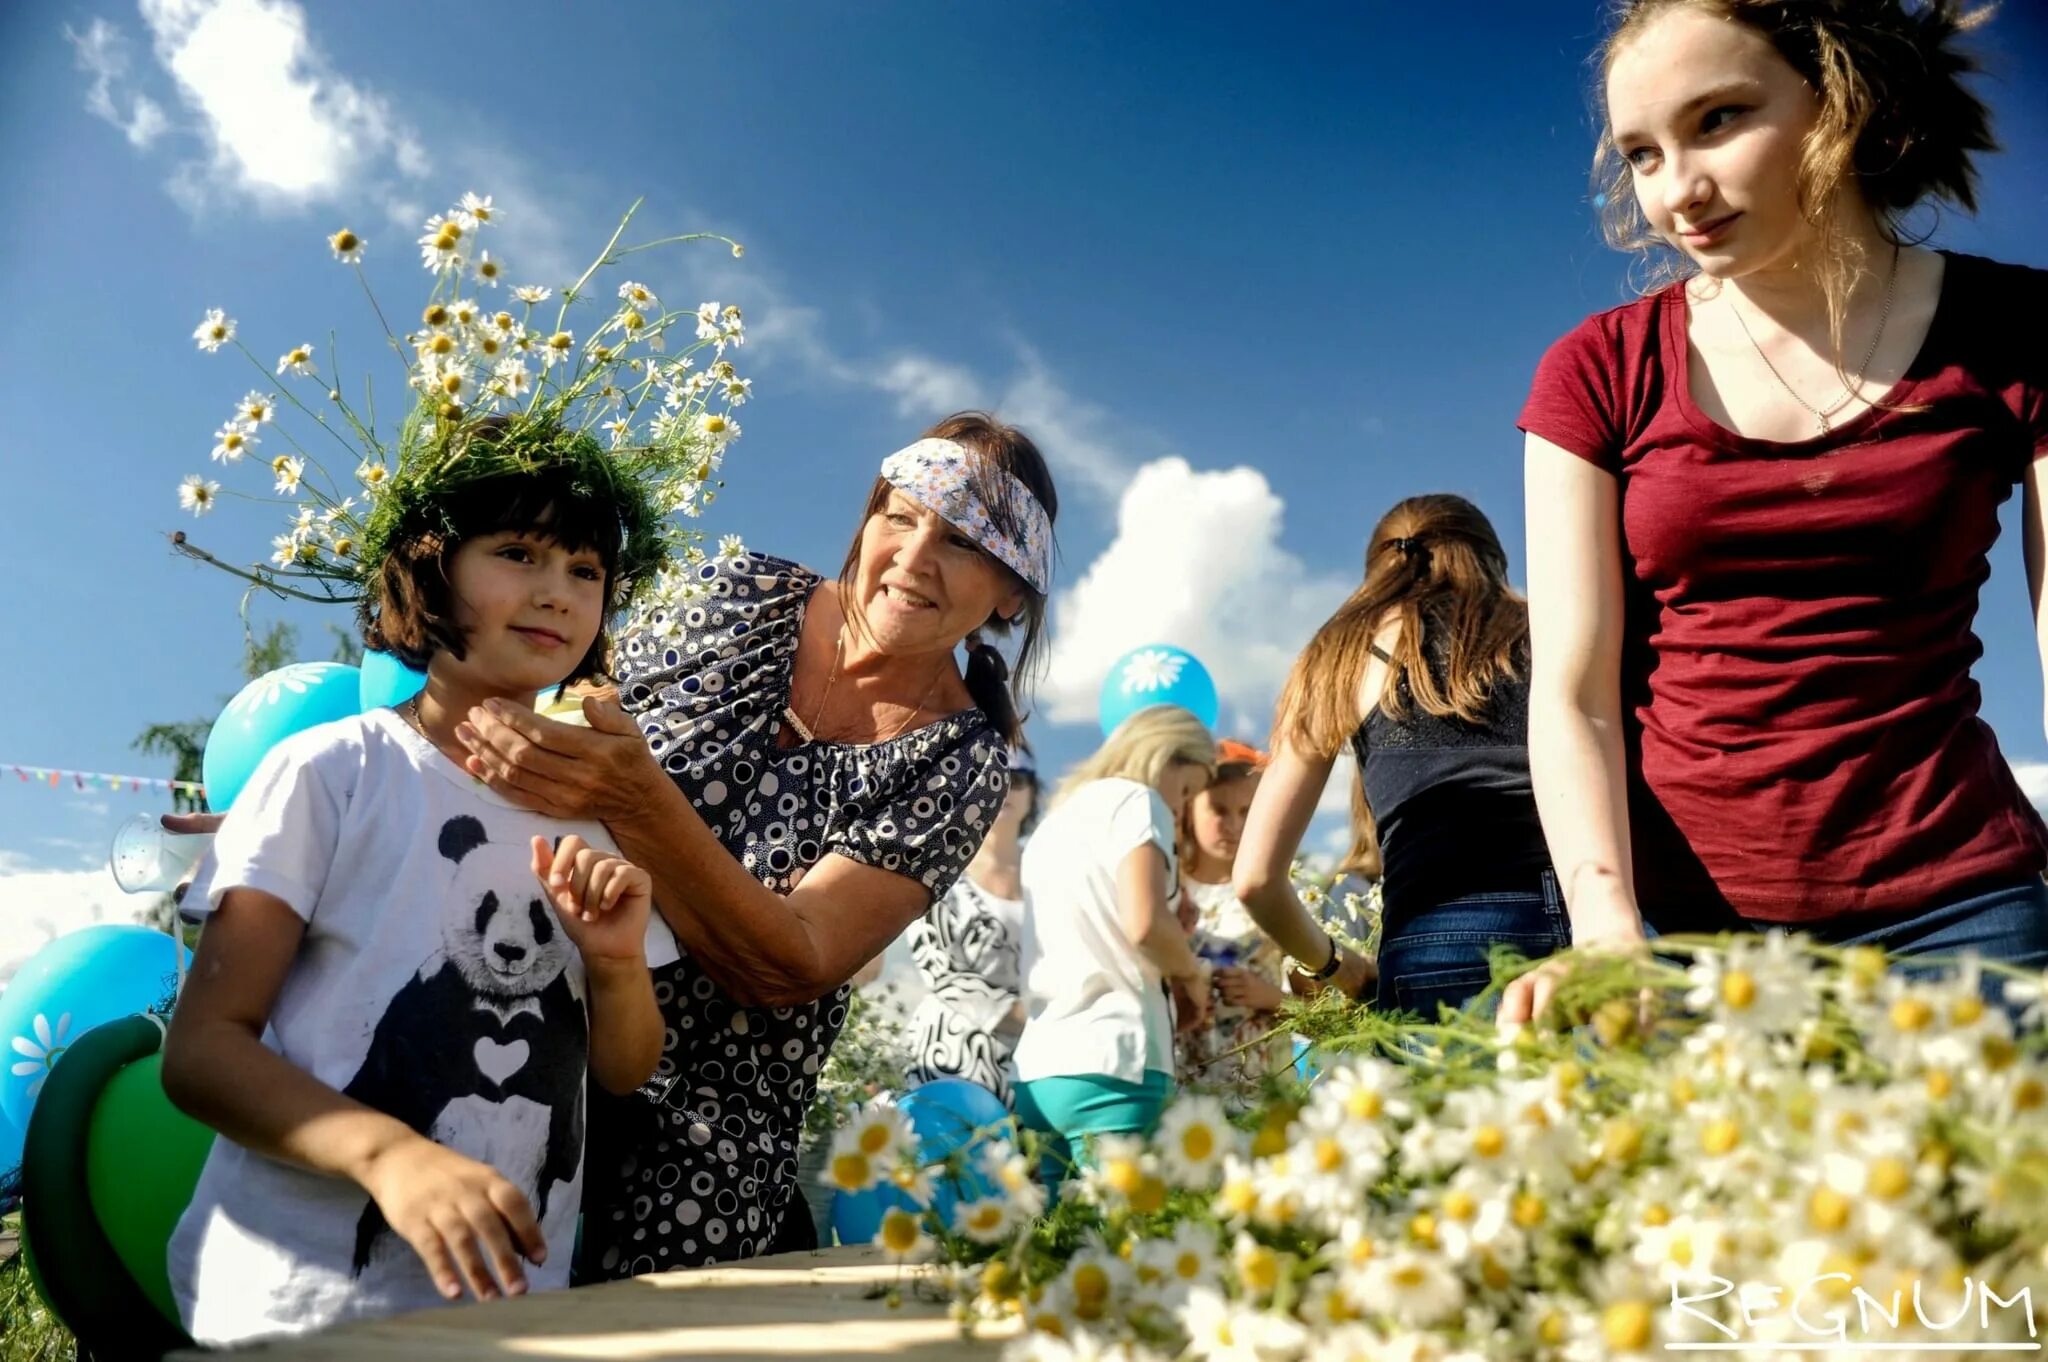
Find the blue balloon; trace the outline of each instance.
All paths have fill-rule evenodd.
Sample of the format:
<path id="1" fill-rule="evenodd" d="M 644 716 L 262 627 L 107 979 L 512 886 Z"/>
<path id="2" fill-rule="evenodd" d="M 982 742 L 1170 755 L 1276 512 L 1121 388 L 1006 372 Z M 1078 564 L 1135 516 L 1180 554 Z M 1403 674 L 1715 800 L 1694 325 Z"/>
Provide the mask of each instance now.
<path id="1" fill-rule="evenodd" d="M 1136 712 L 1157 705 L 1174 705 L 1188 710 L 1213 731 L 1219 716 L 1219 697 L 1212 678 L 1199 660 L 1183 649 L 1164 644 L 1135 649 L 1114 663 L 1100 691 L 1099 713 L 1101 729 L 1106 737 Z"/>
<path id="2" fill-rule="evenodd" d="M 6 1054 L 6 1070 L 0 1073 L 0 1114 L 19 1131 L 27 1131 L 29 1116 L 48 1073 L 71 1043 L 96 1026 L 153 1008 L 175 989 L 179 946 L 169 934 L 136 924 L 99 924 L 58 936 L 23 964 L 0 998 L 0 1050 Z"/>
<path id="3" fill-rule="evenodd" d="M 227 812 L 264 755 L 281 740 L 304 730 L 359 713 L 361 685 L 357 668 L 335 662 L 289 664 L 251 682 L 227 704 L 210 732 L 204 752 L 202 772 L 208 804 L 216 812 Z"/>
<path id="4" fill-rule="evenodd" d="M 373 650 L 365 652 L 362 659 L 359 682 L 359 711 L 365 713 L 380 708 L 401 705 L 420 692 L 427 682 L 426 673 L 412 669 L 392 654 Z"/>
<path id="5" fill-rule="evenodd" d="M 992 1140 L 1017 1138 L 1011 1114 L 994 1092 L 959 1077 L 930 1081 L 910 1091 L 898 1103 L 918 1138 L 919 1162 L 928 1166 L 962 1151 L 964 1166 L 959 1172 L 935 1177 L 932 1207 L 941 1223 L 950 1227 L 955 1204 L 996 1194 L 996 1187 L 978 1165 L 979 1151 Z M 832 1215 L 833 1228 L 841 1244 L 872 1243 L 889 1208 L 916 1209 L 907 1194 L 885 1183 L 858 1193 L 835 1192 Z"/>

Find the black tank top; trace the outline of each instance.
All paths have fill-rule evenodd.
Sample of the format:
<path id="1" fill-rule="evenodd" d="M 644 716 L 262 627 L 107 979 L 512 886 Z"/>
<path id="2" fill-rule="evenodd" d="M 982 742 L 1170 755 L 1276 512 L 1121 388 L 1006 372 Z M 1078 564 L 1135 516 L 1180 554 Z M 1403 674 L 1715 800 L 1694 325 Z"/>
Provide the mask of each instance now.
<path id="1" fill-rule="evenodd" d="M 1430 715 L 1413 703 L 1405 676 L 1397 684 L 1406 703 L 1406 717 L 1396 722 L 1375 708 L 1352 739 L 1378 829 L 1383 865 L 1383 895 L 1389 920 L 1410 916 L 1452 899 L 1483 892 L 1536 890 L 1550 864 L 1534 801 L 1528 765 L 1528 691 L 1526 679 L 1502 680 L 1495 685 L 1484 724 Z M 1441 680 L 1443 661 L 1431 647 L 1429 665 Z M 1392 663 L 1376 645 L 1372 652 Z"/>

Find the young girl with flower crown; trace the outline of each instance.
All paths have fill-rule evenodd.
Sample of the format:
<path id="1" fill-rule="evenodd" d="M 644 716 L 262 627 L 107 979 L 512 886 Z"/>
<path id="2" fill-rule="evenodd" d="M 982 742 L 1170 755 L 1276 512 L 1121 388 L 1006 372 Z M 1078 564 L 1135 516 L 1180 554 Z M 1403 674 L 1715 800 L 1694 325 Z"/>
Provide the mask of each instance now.
<path id="1" fill-rule="evenodd" d="M 471 1293 L 480 1299 L 566 1284 L 581 1190 L 585 1070 L 607 1091 L 630 1092 L 651 1073 L 663 1038 L 646 956 L 650 878 L 616 854 L 602 824 L 565 822 L 518 809 L 467 775 L 455 730 L 474 705 L 532 706 L 538 692 L 590 674 L 605 656 L 604 621 L 624 581 L 617 505 L 564 462 L 541 471 L 492 477 L 430 499 L 396 533 L 367 616 L 366 642 L 427 670 L 426 690 L 410 701 L 301 732 L 267 755 L 221 826 L 203 896 L 204 935 L 166 1043 L 163 1078 L 174 1103 L 221 1132 L 169 1250 L 180 1311 L 195 1340 L 214 1345 L 412 1309 Z"/>
<path id="2" fill-rule="evenodd" d="M 418 696 L 287 737 L 263 758 L 219 827 L 210 863 L 184 901 L 205 928 L 164 1046 L 166 1094 L 219 1133 L 169 1247 L 170 1278 L 185 1327 L 198 1342 L 218 1346 L 420 1308 L 470 1295 L 483 1299 L 566 1285 L 577 1234 L 589 1093 L 632 1093 L 654 1070 L 665 1037 L 649 964 L 677 958 L 674 936 L 651 920 L 651 876 L 621 856 L 603 824 L 533 812 L 471 774 L 465 737 L 484 715 L 531 711 L 539 695 L 603 672 L 609 621 L 668 565 L 677 536 L 664 517 L 715 465 L 690 419 L 700 400 L 644 438 L 614 420 L 609 448 L 590 432 L 620 382 L 653 385 L 657 371 L 621 358 L 627 344 L 663 324 L 627 284 L 621 313 L 534 378 L 520 355 L 527 322 L 462 296 L 470 241 L 489 218 L 489 201 L 472 198 L 429 234 L 461 244 L 427 261 L 438 279 L 407 369 L 420 399 L 391 448 L 337 396 L 332 405 L 363 445 L 357 473 L 369 504 L 320 485 L 313 457 L 282 456 L 301 506 L 271 568 L 229 571 L 277 593 L 355 603 L 364 643 L 426 674 Z M 234 337 L 224 320 L 199 345 L 213 351 Z"/>

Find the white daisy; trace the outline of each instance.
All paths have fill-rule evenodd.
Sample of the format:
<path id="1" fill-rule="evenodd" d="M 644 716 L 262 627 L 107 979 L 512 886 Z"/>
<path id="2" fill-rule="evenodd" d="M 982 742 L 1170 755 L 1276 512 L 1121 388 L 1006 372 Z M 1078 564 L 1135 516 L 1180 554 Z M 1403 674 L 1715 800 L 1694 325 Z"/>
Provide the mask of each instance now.
<path id="1" fill-rule="evenodd" d="M 181 509 L 192 511 L 195 516 L 203 515 L 213 507 L 220 485 L 217 481 L 210 481 L 196 474 L 185 477 L 179 485 L 179 498 Z"/>
<path id="2" fill-rule="evenodd" d="M 233 339 L 236 331 L 236 322 L 225 315 L 224 311 L 216 308 L 208 311 L 200 324 L 193 332 L 193 338 L 202 351 L 210 353 L 217 352 L 223 344 Z"/>
<path id="3" fill-rule="evenodd" d="M 552 291 L 548 287 L 528 285 L 514 288 L 513 295 L 520 301 L 529 305 L 534 305 L 547 301 Z"/>
<path id="4" fill-rule="evenodd" d="M 601 427 L 610 437 L 610 447 L 616 449 L 624 445 L 631 434 L 632 424 L 630 414 L 626 414 L 604 423 Z"/>
<path id="5" fill-rule="evenodd" d="M 1371 1260 L 1362 1269 L 1365 1297 L 1379 1310 L 1411 1328 L 1425 1328 L 1449 1319 L 1464 1305 L 1464 1286 L 1438 1256 L 1404 1248 Z"/>
<path id="6" fill-rule="evenodd" d="M 1043 1211 L 1046 1194 L 1031 1160 L 1021 1153 L 1008 1140 L 991 1140 L 980 1152 L 980 1168 L 1012 1203 L 1021 1219 L 1034 1219 Z M 727 536 L 733 543 L 733 555 L 745 551 L 737 543 L 737 536 Z M 727 540 L 721 540 L 720 549 L 723 554 Z"/>
<path id="7" fill-rule="evenodd" d="M 716 412 L 703 412 L 696 420 L 696 433 L 705 440 L 715 449 L 721 449 L 742 433 L 739 426 L 728 413 Z"/>
<path id="8" fill-rule="evenodd" d="M 328 237 L 328 241 L 336 260 L 346 263 L 355 264 L 361 260 L 366 243 L 358 234 L 345 227 Z"/>
<path id="9" fill-rule="evenodd" d="M 289 373 L 296 376 L 310 376 L 313 372 L 311 344 L 303 344 L 293 348 L 279 359 L 276 371 L 280 377 Z"/>
<path id="10" fill-rule="evenodd" d="M 717 556 L 722 559 L 729 559 L 739 557 L 745 553 L 742 537 L 737 534 L 728 534 L 721 537 L 717 547 Z"/>
<path id="11" fill-rule="evenodd" d="M 993 1196 L 955 1203 L 952 1217 L 954 1230 L 978 1244 L 991 1244 L 1001 1242 L 1015 1221 L 1015 1215 L 1011 1203 L 1005 1198 Z"/>
<path id="12" fill-rule="evenodd" d="M 1206 1096 L 1185 1096 L 1176 1101 L 1162 1116 L 1154 1141 L 1166 1172 L 1178 1186 L 1207 1189 L 1214 1187 L 1221 1174 L 1224 1158 L 1239 1151 L 1238 1133 L 1230 1126 L 1220 1100 Z"/>
<path id="13" fill-rule="evenodd" d="M 275 413 L 275 406 L 268 394 L 252 391 L 247 393 L 238 405 L 235 419 L 252 428 L 273 420 Z"/>
<path id="14" fill-rule="evenodd" d="M 751 379 L 734 379 L 726 382 L 723 391 L 723 395 L 728 404 L 735 407 L 747 403 L 751 393 Z"/>
<path id="15" fill-rule="evenodd" d="M 574 358 L 575 342 L 572 332 L 564 330 L 555 332 L 547 338 L 542 348 L 543 363 L 545 368 L 553 368 L 556 364 L 570 361 Z"/>
<path id="16" fill-rule="evenodd" d="M 474 271 L 477 281 L 484 286 L 497 287 L 501 282 L 503 274 L 502 263 L 492 258 L 488 251 L 481 251 L 475 263 Z"/>
<path id="17" fill-rule="evenodd" d="M 642 283 L 628 280 L 618 287 L 618 297 L 633 309 L 645 313 L 654 313 L 660 310 L 659 300 L 652 290 Z"/>
<path id="18" fill-rule="evenodd" d="M 437 272 L 461 265 L 464 258 L 466 231 L 464 224 L 455 217 L 446 217 L 437 214 L 426 221 L 424 233 L 418 238 L 424 268 Z"/>
<path id="19" fill-rule="evenodd" d="M 1723 948 L 1700 952 L 1687 971 L 1693 986 L 1686 999 L 1688 1006 L 1729 1026 L 1767 1033 L 1792 1032 L 1819 1007 L 1820 994 L 1813 986 L 1812 971 L 1796 951 L 1788 934 L 1773 930 L 1762 936 L 1737 936 Z"/>
<path id="20" fill-rule="evenodd" d="M 531 385 L 532 374 L 523 361 L 517 358 L 507 358 L 496 365 L 493 371 L 494 381 L 506 395 L 515 398 L 526 392 Z"/>
<path id="21" fill-rule="evenodd" d="M 229 421 L 215 433 L 215 445 L 212 451 L 212 458 L 217 461 L 230 463 L 240 460 L 259 440 L 252 430 L 239 421 Z"/>
<path id="22" fill-rule="evenodd" d="M 456 211 L 473 225 L 483 224 L 495 221 L 496 215 L 492 196 L 479 196 L 472 192 L 465 192 Z"/>
<path id="23" fill-rule="evenodd" d="M 372 494 L 384 488 L 388 478 L 388 469 L 380 460 L 366 459 L 356 469 L 355 476 Z"/>
<path id="24" fill-rule="evenodd" d="M 700 341 L 717 341 L 723 332 L 720 323 L 720 304 L 715 301 L 701 303 L 696 311 L 697 323 L 695 334 Z"/>
<path id="25" fill-rule="evenodd" d="M 290 456 L 281 455 L 272 460 L 271 466 L 275 477 L 275 491 L 281 494 L 289 494 L 297 491 L 302 481 L 304 469 L 303 461 Z"/>
<path id="26" fill-rule="evenodd" d="M 899 1207 L 891 1207 L 884 1213 L 880 1227 L 873 1243 L 880 1248 L 893 1260 L 899 1262 L 919 1261 L 933 1248 L 933 1241 L 924 1233 L 920 1216 Z"/>

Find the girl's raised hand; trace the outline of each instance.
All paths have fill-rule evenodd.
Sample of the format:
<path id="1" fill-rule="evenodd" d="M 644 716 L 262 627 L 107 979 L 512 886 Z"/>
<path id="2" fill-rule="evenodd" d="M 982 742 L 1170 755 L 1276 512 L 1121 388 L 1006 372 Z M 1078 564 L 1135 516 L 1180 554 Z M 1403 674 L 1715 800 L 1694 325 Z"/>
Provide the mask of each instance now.
<path id="1" fill-rule="evenodd" d="M 651 902 L 651 878 L 646 871 L 614 853 L 597 850 L 573 833 L 551 847 L 543 837 L 532 837 L 532 869 L 552 902 L 563 929 L 586 959 L 628 960 L 642 956 Z"/>

